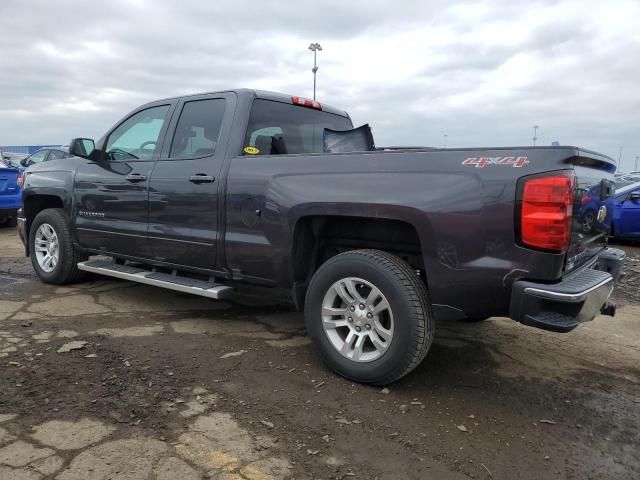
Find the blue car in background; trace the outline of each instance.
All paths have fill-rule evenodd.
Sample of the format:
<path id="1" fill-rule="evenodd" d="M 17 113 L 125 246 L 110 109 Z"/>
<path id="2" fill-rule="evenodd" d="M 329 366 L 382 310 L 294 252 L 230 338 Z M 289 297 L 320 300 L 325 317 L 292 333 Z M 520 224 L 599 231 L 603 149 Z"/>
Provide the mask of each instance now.
<path id="1" fill-rule="evenodd" d="M 21 169 L 15 166 L 0 162 L 0 226 L 4 226 L 15 227 L 17 223 L 17 210 L 22 206 L 22 196 L 21 187 L 18 183 L 18 178 L 22 176 Z"/>
<path id="2" fill-rule="evenodd" d="M 30 155 L 20 159 L 2 157 L 0 160 L 0 227 L 15 227 L 17 220 L 17 211 L 22 205 L 22 172 L 28 167 L 37 163 L 58 159 L 69 158 L 68 147 L 56 147 L 44 148 L 37 151 Z"/>
<path id="3" fill-rule="evenodd" d="M 580 225 L 579 229 L 586 234 L 596 231 L 623 239 L 640 239 L 640 175 L 637 171 L 630 174 L 620 174 L 616 175 L 614 194 L 605 200 L 601 200 L 601 185 L 596 185 L 586 189 L 577 186 L 574 207 L 574 221 Z"/>
<path id="4" fill-rule="evenodd" d="M 619 238 L 640 239 L 640 178 L 632 176 L 626 177 L 618 178 L 616 184 L 616 191 L 613 204 L 612 235 Z"/>
<path id="5" fill-rule="evenodd" d="M 587 189 L 577 187 L 576 192 L 574 210 L 574 221 L 579 222 L 582 232 L 587 233 L 594 231 L 605 233 L 609 230 L 612 218 L 612 200 L 601 200 L 601 185 L 597 184 Z M 604 211 L 605 215 L 604 218 L 598 218 L 602 206 L 606 207 Z"/>

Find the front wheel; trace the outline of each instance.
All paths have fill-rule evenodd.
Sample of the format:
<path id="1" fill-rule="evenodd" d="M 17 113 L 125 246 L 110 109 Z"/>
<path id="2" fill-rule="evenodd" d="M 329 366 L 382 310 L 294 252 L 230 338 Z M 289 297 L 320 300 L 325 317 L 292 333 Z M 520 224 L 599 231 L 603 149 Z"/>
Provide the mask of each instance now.
<path id="1" fill-rule="evenodd" d="M 44 283 L 57 284 L 66 284 L 80 281 L 85 274 L 77 268 L 77 263 L 86 260 L 87 256 L 78 251 L 74 244 L 67 216 L 61 209 L 47 209 L 38 213 L 31 226 L 29 234 L 29 250 L 33 267 L 37 275 Z"/>
<path id="2" fill-rule="evenodd" d="M 331 258 L 320 267 L 311 280 L 305 301 L 305 316 L 307 328 L 314 343 L 327 365 L 341 375 L 355 381 L 378 385 L 388 384 L 406 375 L 422 361 L 431 345 L 435 326 L 425 284 L 408 264 L 398 257 L 382 251 L 372 250 L 357 250 L 344 253 Z"/>

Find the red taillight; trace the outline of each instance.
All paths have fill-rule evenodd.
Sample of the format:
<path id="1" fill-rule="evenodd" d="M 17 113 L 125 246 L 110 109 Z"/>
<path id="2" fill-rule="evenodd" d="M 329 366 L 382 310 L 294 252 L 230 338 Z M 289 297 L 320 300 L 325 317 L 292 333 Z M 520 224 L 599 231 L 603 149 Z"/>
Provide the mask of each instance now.
<path id="1" fill-rule="evenodd" d="M 20 172 L 17 178 L 17 185 L 21 188 L 23 187 L 24 183 L 24 173 Z"/>
<path id="2" fill-rule="evenodd" d="M 523 191 L 521 213 L 521 239 L 523 244 L 532 247 L 556 251 L 566 251 L 569 245 L 573 210 L 573 196 L 575 181 L 574 173 L 568 173 L 553 176 L 533 178 L 525 181 Z"/>
<path id="3" fill-rule="evenodd" d="M 302 97 L 297 96 L 293 96 L 292 98 L 293 104 L 304 107 L 311 108 L 319 110 L 322 110 L 322 107 L 320 103 L 314 100 L 309 99 Z"/>

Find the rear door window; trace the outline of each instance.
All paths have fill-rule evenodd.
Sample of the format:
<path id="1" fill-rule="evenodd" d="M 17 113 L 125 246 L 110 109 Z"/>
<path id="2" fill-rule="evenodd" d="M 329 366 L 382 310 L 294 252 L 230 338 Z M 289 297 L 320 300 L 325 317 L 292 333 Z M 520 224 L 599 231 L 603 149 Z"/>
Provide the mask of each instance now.
<path id="1" fill-rule="evenodd" d="M 245 138 L 245 152 L 259 155 L 323 153 L 323 134 L 325 128 L 336 130 L 348 130 L 352 128 L 352 124 L 349 118 L 327 112 L 286 103 L 262 99 L 256 99 L 253 103 L 248 127 Z"/>
<path id="2" fill-rule="evenodd" d="M 173 137 L 169 156 L 173 158 L 193 158 L 214 155 L 218 142 L 225 109 L 225 99 L 208 99 L 185 102 Z"/>

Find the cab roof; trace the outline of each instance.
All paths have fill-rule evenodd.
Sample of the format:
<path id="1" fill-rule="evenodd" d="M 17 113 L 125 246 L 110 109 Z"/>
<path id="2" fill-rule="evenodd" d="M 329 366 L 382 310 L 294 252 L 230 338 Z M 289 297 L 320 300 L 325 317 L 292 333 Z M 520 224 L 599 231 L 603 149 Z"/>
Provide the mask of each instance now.
<path id="1" fill-rule="evenodd" d="M 284 103 L 293 104 L 293 95 L 277 92 L 262 90 L 242 88 L 237 89 L 225 90 L 207 92 L 203 92 L 186 95 L 172 97 L 155 100 L 149 103 L 156 103 L 160 101 L 171 101 L 204 95 L 228 93 L 235 93 L 239 96 L 252 97 L 254 98 L 280 102 Z M 348 113 L 346 111 L 333 107 L 322 102 L 320 102 L 323 111 L 342 116 L 349 117 Z"/>

